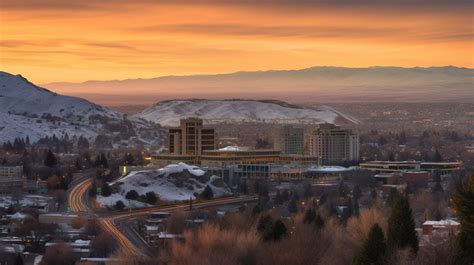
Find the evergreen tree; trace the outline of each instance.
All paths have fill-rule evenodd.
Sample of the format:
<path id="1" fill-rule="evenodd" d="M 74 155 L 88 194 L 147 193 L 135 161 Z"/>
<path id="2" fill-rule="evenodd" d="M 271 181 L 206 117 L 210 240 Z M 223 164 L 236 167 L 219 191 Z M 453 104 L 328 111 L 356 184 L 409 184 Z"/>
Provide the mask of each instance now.
<path id="1" fill-rule="evenodd" d="M 109 185 L 105 182 L 104 182 L 101 188 L 101 195 L 105 197 L 107 197 L 111 195 L 112 191 Z"/>
<path id="2" fill-rule="evenodd" d="M 206 200 L 209 200 L 213 198 L 214 196 L 212 189 L 208 184 L 200 195 L 200 197 Z"/>
<path id="3" fill-rule="evenodd" d="M 374 224 L 370 230 L 367 238 L 363 245 L 362 251 L 354 260 L 353 264 L 360 265 L 372 264 L 376 265 L 380 265 L 384 264 L 383 261 L 383 257 L 385 253 L 386 249 L 385 237 L 382 230 L 378 224 Z"/>
<path id="4" fill-rule="evenodd" d="M 433 156 L 433 162 L 442 162 L 443 160 L 443 159 L 439 151 L 438 150 L 437 148 L 435 151 L 435 154 Z"/>
<path id="5" fill-rule="evenodd" d="M 48 167 L 52 168 L 56 167 L 58 163 L 57 159 L 54 154 L 51 150 L 48 150 L 46 156 L 45 160 L 44 161 L 44 165 Z"/>
<path id="6" fill-rule="evenodd" d="M 461 225 L 461 230 L 458 236 L 457 243 L 456 264 L 470 264 L 474 263 L 474 174 L 472 174 L 465 183 L 462 183 L 456 190 L 452 198 L 453 205 L 457 216 L 459 218 Z"/>
<path id="7" fill-rule="evenodd" d="M 257 231 L 261 234 L 263 234 L 265 230 L 266 230 L 271 226 L 273 222 L 273 218 L 269 215 L 268 214 L 260 217 L 257 226 Z"/>
<path id="8" fill-rule="evenodd" d="M 415 254 L 418 250 L 418 238 L 415 229 L 415 223 L 412 215 L 412 211 L 409 204 L 408 198 L 404 197 L 400 197 L 395 204 L 392 209 L 391 214 L 388 221 L 388 225 L 387 244 L 390 249 L 410 247 Z"/>
<path id="9" fill-rule="evenodd" d="M 133 190 L 131 190 L 127 192 L 125 197 L 127 198 L 125 199 L 131 200 L 135 200 L 139 197 L 139 193 L 138 195 L 137 191 Z"/>
<path id="10" fill-rule="evenodd" d="M 303 222 L 307 224 L 310 224 L 314 222 L 316 218 L 316 213 L 315 209 L 311 208 L 309 208 L 305 213 L 304 217 Z"/>
<path id="11" fill-rule="evenodd" d="M 273 238 L 274 240 L 278 240 L 282 238 L 282 237 L 287 235 L 287 228 L 285 224 L 280 220 L 278 220 L 274 223 L 273 228 Z"/>
<path id="12" fill-rule="evenodd" d="M 322 229 L 324 226 L 324 221 L 319 213 L 317 214 L 316 214 L 314 222 L 316 228 L 318 229 Z"/>
<path id="13" fill-rule="evenodd" d="M 103 152 L 100 156 L 100 163 L 104 168 L 108 168 L 108 161 L 105 154 Z"/>
<path id="14" fill-rule="evenodd" d="M 154 204 L 158 201 L 158 197 L 157 196 L 154 192 L 150 191 L 152 192 L 147 192 L 145 195 L 146 202 L 149 204 L 155 205 Z"/>
<path id="15" fill-rule="evenodd" d="M 115 209 L 119 210 L 123 210 L 125 208 L 125 204 L 120 200 L 116 202 L 114 208 L 115 206 Z"/>

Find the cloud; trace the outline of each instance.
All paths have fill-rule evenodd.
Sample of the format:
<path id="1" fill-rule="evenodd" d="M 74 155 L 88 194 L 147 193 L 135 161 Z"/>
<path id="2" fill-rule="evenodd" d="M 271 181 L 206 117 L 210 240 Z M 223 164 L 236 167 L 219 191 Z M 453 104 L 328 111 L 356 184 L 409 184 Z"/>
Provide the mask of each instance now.
<path id="1" fill-rule="evenodd" d="M 53 10 L 81 10 L 102 9 L 107 8 L 114 9 L 122 6 L 139 5 L 147 6 L 168 5 L 229 5 L 245 7 L 253 7 L 276 8 L 282 7 L 303 8 L 329 8 L 356 7 L 395 8 L 409 9 L 418 8 L 439 8 L 464 7 L 473 7 L 472 1 L 468 0 L 370 0 L 261 0 L 257 1 L 241 0 L 164 0 L 160 1 L 148 0 L 113 0 L 109 1 L 97 0 L 78 1 L 56 0 L 3 0 L 1 4 L 2 9 L 33 10 L 42 10 L 46 9 Z"/>
<path id="2" fill-rule="evenodd" d="M 178 33 L 196 35 L 239 36 L 256 37 L 298 38 L 321 39 L 359 39 L 382 38 L 389 39 L 400 38 L 408 40 L 456 41 L 460 40 L 464 41 L 471 40 L 473 36 L 472 32 L 467 32 L 460 29 L 453 32 L 452 29 L 444 30 L 440 29 L 428 32 L 424 29 L 415 29 L 408 27 L 384 26 L 386 27 L 350 26 L 333 26 L 303 25 L 287 26 L 283 25 L 277 26 L 268 26 L 249 24 L 166 24 L 133 28 L 132 31 L 166 33 Z"/>

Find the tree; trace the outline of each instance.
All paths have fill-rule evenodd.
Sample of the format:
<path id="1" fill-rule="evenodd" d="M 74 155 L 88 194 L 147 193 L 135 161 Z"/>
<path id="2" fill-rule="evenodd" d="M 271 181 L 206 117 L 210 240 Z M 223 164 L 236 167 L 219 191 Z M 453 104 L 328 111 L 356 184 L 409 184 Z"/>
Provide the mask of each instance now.
<path id="1" fill-rule="evenodd" d="M 316 213 L 315 209 L 311 207 L 306 211 L 304 216 L 303 221 L 306 224 L 310 224 L 314 222 L 316 218 Z"/>
<path id="2" fill-rule="evenodd" d="M 279 219 L 274 222 L 270 224 L 272 225 L 267 226 L 263 234 L 263 240 L 266 241 L 277 241 L 287 235 L 287 229 L 284 223 Z"/>
<path id="3" fill-rule="evenodd" d="M 438 149 L 436 149 L 432 159 L 434 163 L 435 162 L 442 162 L 443 160 L 443 159 Z"/>
<path id="4" fill-rule="evenodd" d="M 107 233 L 101 233 L 92 240 L 91 245 L 91 252 L 92 256 L 97 257 L 108 257 L 111 253 L 115 251 L 117 247 L 117 243 L 112 235 L 111 235 Z"/>
<path id="5" fill-rule="evenodd" d="M 260 217 L 257 226 L 257 231 L 262 234 L 266 230 L 271 226 L 273 222 L 273 218 L 269 215 L 268 214 Z"/>
<path id="6" fill-rule="evenodd" d="M 386 249 L 385 237 L 382 230 L 380 226 L 376 222 L 372 227 L 369 232 L 368 237 L 364 243 L 362 249 L 361 253 L 355 258 L 353 264 L 361 265 L 370 264 L 380 265 L 383 264 L 383 257 L 385 253 Z"/>
<path id="7" fill-rule="evenodd" d="M 111 195 L 112 191 L 109 185 L 107 184 L 109 183 L 104 182 L 101 189 L 101 195 L 105 197 L 107 197 Z"/>
<path id="8" fill-rule="evenodd" d="M 97 236 L 102 232 L 102 228 L 99 221 L 96 219 L 91 219 L 86 222 L 84 230 L 85 233 L 90 236 Z"/>
<path id="9" fill-rule="evenodd" d="M 35 219 L 25 219 L 16 229 L 14 234 L 17 236 L 22 237 L 23 241 L 30 239 L 32 244 L 33 250 L 39 248 L 41 240 L 45 237 L 52 234 L 56 230 L 57 226 L 56 224 L 44 224 L 40 223 Z"/>
<path id="10" fill-rule="evenodd" d="M 63 243 L 58 243 L 46 249 L 45 254 L 42 259 L 40 265 L 73 265 L 75 262 L 75 260 L 72 249 L 67 245 Z"/>
<path id="11" fill-rule="evenodd" d="M 392 209 L 391 214 L 388 221 L 388 225 L 387 244 L 390 249 L 403 248 L 407 247 L 411 247 L 412 251 L 416 254 L 418 250 L 418 238 L 415 229 L 415 223 L 412 215 L 412 211 L 409 204 L 408 198 L 404 197 L 400 197 L 397 201 Z"/>
<path id="12" fill-rule="evenodd" d="M 200 195 L 201 198 L 207 200 L 209 200 L 213 198 L 214 196 L 212 189 L 208 184 Z"/>
<path id="13" fill-rule="evenodd" d="M 324 221 L 320 214 L 318 214 L 320 213 L 316 214 L 314 222 L 315 226 L 318 230 L 322 229 L 324 226 Z"/>
<path id="14" fill-rule="evenodd" d="M 125 199 L 131 200 L 135 200 L 139 197 L 139 193 L 138 195 L 137 191 L 133 190 L 129 190 L 131 191 L 127 192 L 125 197 L 127 198 Z"/>
<path id="15" fill-rule="evenodd" d="M 145 195 L 145 199 L 148 204 L 150 204 L 154 205 L 158 200 L 158 198 L 154 192 L 147 192 Z"/>
<path id="16" fill-rule="evenodd" d="M 52 168 L 56 167 L 58 163 L 57 159 L 54 154 L 51 150 L 48 150 L 46 156 L 45 160 L 44 161 L 44 165 L 48 167 Z"/>
<path id="17" fill-rule="evenodd" d="M 18 254 L 15 260 L 15 261 L 14 265 L 24 265 L 24 262 L 22 256 L 19 254 Z"/>
<path id="18" fill-rule="evenodd" d="M 120 200 L 118 200 L 115 204 L 115 206 L 114 204 L 115 209 L 119 210 L 123 210 L 125 208 L 125 204 Z"/>
<path id="19" fill-rule="evenodd" d="M 458 236 L 457 243 L 457 247 L 456 260 L 457 264 L 468 264 L 474 262 L 474 192 L 474 174 L 472 174 L 465 183 L 461 183 L 457 188 L 452 198 L 453 206 L 461 224 L 461 230 Z"/>

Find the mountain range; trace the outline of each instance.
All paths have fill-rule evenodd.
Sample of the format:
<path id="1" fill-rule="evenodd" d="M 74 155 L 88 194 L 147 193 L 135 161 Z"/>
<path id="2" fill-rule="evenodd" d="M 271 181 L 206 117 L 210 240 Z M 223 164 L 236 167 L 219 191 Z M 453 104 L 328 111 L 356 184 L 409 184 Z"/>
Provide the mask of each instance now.
<path id="1" fill-rule="evenodd" d="M 16 138 L 29 138 L 31 142 L 35 142 L 41 138 L 55 136 L 59 138 L 66 137 L 73 139 L 82 136 L 92 142 L 101 134 L 112 143 L 116 145 L 143 144 L 161 144 L 165 130 L 153 123 L 134 117 L 129 117 L 119 112 L 103 107 L 80 98 L 61 95 L 35 85 L 20 75 L 14 75 L 4 72 L 0 72 L 0 142 L 12 141 Z"/>
<path id="2" fill-rule="evenodd" d="M 96 142 L 98 137 L 109 146 L 120 147 L 125 147 L 133 145 L 155 145 L 162 146 L 166 136 L 166 129 L 161 126 L 177 126 L 181 118 L 196 117 L 204 119 L 206 123 L 226 123 L 251 122 L 274 123 L 356 123 L 360 121 L 326 106 L 308 108 L 276 100 L 227 99 L 223 100 L 201 99 L 171 100 L 158 102 L 139 113 L 129 116 L 122 113 L 93 103 L 81 98 L 61 95 L 44 88 L 35 85 L 20 75 L 14 75 L 4 72 L 0 72 L 0 143 L 8 141 L 12 142 L 16 138 L 29 138 L 31 142 L 35 142 L 42 138 L 55 136 L 59 138 L 67 137 L 76 141 L 81 135 L 91 142 Z"/>
<path id="3" fill-rule="evenodd" d="M 104 105 L 129 105 L 152 104 L 158 101 L 173 99 L 198 98 L 219 99 L 229 98 L 262 99 L 271 98 L 298 103 L 333 102 L 474 102 L 473 83 L 474 69 L 451 66 L 439 67 L 416 67 L 412 68 L 394 67 L 377 67 L 363 68 L 331 67 L 315 67 L 298 70 L 277 70 L 208 75 L 172 76 L 166 76 L 147 79 L 133 79 L 102 81 L 88 81 L 81 83 L 68 83 L 64 82 L 43 84 L 43 86 L 65 94 L 79 96 Z"/>

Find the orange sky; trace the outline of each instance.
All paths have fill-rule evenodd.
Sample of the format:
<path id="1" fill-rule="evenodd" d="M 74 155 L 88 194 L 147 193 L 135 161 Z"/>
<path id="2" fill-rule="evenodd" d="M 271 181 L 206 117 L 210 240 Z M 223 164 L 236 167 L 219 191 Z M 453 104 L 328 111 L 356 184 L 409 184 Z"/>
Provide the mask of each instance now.
<path id="1" fill-rule="evenodd" d="M 262 1 L 216 0 L 201 1 L 101 0 L 76 1 L 52 0 L 3 0 L 0 4 L 0 70 L 15 73 L 20 73 L 36 83 L 157 77 L 164 75 L 180 75 L 202 73 L 219 73 L 246 70 L 295 69 L 321 65 L 360 67 L 376 65 L 411 66 L 429 66 L 452 65 L 468 67 L 474 67 L 473 38 L 473 7 L 470 1 L 415 0 L 381 1 L 370 0 L 352 1 L 335 0 L 331 1 L 289 0 Z"/>

